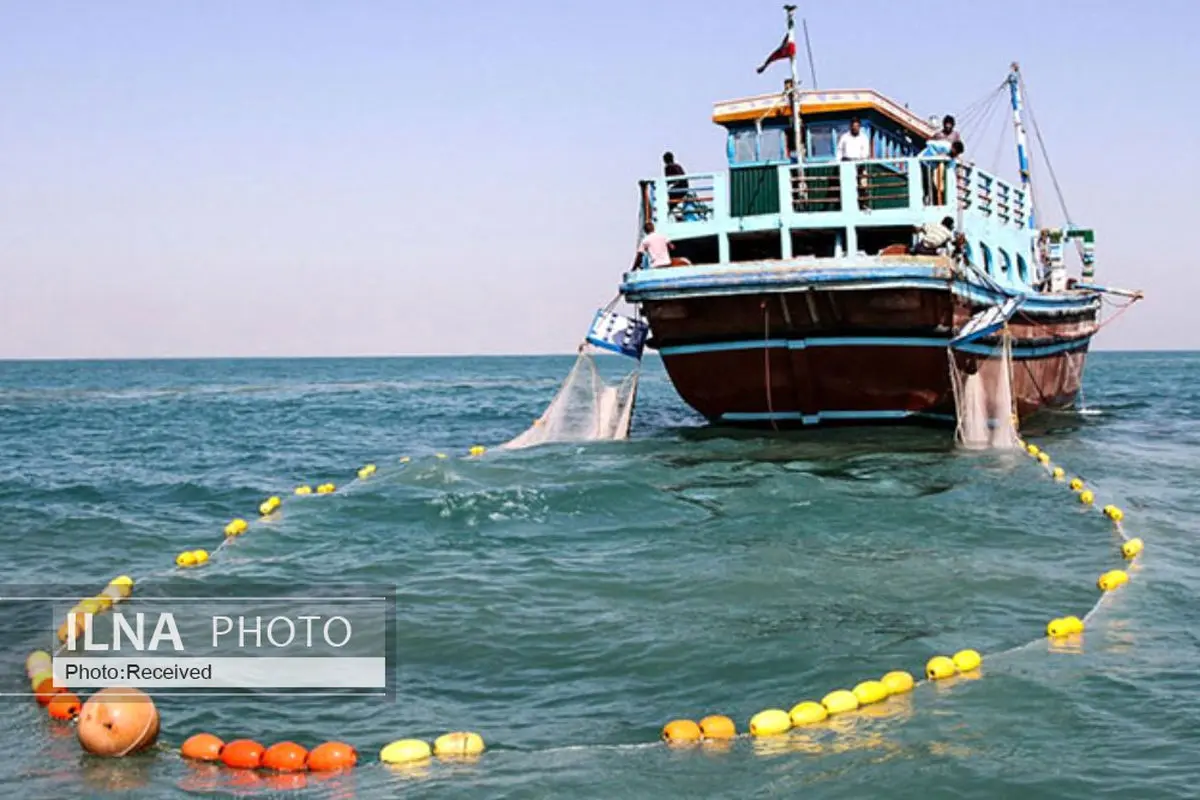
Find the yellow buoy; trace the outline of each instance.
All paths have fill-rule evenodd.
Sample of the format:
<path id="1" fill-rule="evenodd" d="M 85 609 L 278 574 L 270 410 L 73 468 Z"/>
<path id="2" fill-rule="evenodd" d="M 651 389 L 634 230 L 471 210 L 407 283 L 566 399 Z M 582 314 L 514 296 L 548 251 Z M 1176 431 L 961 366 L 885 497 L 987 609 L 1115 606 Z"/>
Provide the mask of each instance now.
<path id="1" fill-rule="evenodd" d="M 178 567 L 185 568 L 195 566 L 196 562 L 194 553 L 191 551 L 185 551 L 178 555 L 175 562 Z"/>
<path id="2" fill-rule="evenodd" d="M 480 456 L 486 453 L 486 447 L 480 445 L 476 445 L 471 447 L 469 451 L 469 455 L 476 457 Z"/>
<path id="3" fill-rule="evenodd" d="M 435 453 L 435 457 L 438 459 L 446 459 L 447 457 L 446 453 L 442 453 L 438 452 L 440 453 Z"/>
<path id="4" fill-rule="evenodd" d="M 101 610 L 101 604 L 94 598 L 87 598 L 80 601 L 78 607 L 82 613 L 95 614 L 99 613 Z"/>
<path id="5" fill-rule="evenodd" d="M 951 677 L 955 674 L 957 669 L 953 660 L 945 656 L 935 656 L 927 662 L 925 673 L 927 678 L 931 680 L 937 680 Z"/>
<path id="6" fill-rule="evenodd" d="M 1057 466 L 1053 468 L 1052 474 L 1055 480 L 1059 481 L 1063 480 L 1065 476 L 1065 472 L 1063 468 Z"/>
<path id="7" fill-rule="evenodd" d="M 913 676 L 909 673 L 905 671 L 893 671 L 886 674 L 882 677 L 881 682 L 888 691 L 890 695 L 894 695 L 906 693 L 912 690 L 915 682 Z"/>
<path id="8" fill-rule="evenodd" d="M 326 483 L 318 486 L 316 490 L 318 494 L 326 494 L 333 493 L 336 488 L 335 484 L 331 483 Z"/>
<path id="9" fill-rule="evenodd" d="M 1049 464 L 1050 458 L 1049 454 L 1045 452 L 1040 452 L 1037 457 L 1040 463 L 1044 465 Z"/>
<path id="10" fill-rule="evenodd" d="M 823 704 L 811 701 L 803 701 L 794 706 L 789 713 L 790 720 L 793 726 L 799 726 L 813 724 L 824 721 L 828 716 L 828 712 Z"/>
<path id="11" fill-rule="evenodd" d="M 1046 625 L 1046 633 L 1049 638 L 1062 638 L 1071 635 L 1071 631 L 1063 618 L 1054 618 Z"/>
<path id="12" fill-rule="evenodd" d="M 109 609 L 112 605 L 114 601 L 111 596 L 102 593 L 92 598 L 97 605 L 98 610 L 102 612 Z"/>
<path id="13" fill-rule="evenodd" d="M 40 684 L 47 680 L 53 680 L 53 675 L 52 670 L 48 669 L 34 673 L 30 677 L 31 689 L 36 690 L 39 685 Z"/>
<path id="14" fill-rule="evenodd" d="M 953 655 L 952 660 L 956 669 L 962 673 L 966 673 L 978 668 L 981 664 L 982 658 L 978 652 L 970 649 L 966 649 L 958 652 Z"/>
<path id="15" fill-rule="evenodd" d="M 429 744 L 421 740 L 415 739 L 402 739 L 390 743 L 381 750 L 379 756 L 380 761 L 387 764 L 407 763 L 431 758 L 432 752 Z"/>
<path id="16" fill-rule="evenodd" d="M 887 699 L 889 692 L 882 682 L 875 680 L 869 680 L 860 683 L 853 688 L 852 692 L 856 699 L 859 706 L 865 706 L 880 702 Z"/>
<path id="17" fill-rule="evenodd" d="M 197 566 L 207 563 L 209 559 L 209 553 L 205 550 L 199 549 L 192 552 Z"/>
<path id="18" fill-rule="evenodd" d="M 1063 618 L 1062 617 L 1062 622 L 1066 627 L 1069 634 L 1078 634 L 1083 632 L 1085 628 L 1085 623 L 1079 618 L 1075 616 L 1068 616 Z"/>
<path id="19" fill-rule="evenodd" d="M 830 716 L 849 712 L 856 710 L 859 706 L 859 700 L 853 692 L 846 690 L 835 690 L 824 697 L 821 702 Z"/>
<path id="20" fill-rule="evenodd" d="M 109 582 L 109 587 L 115 587 L 123 598 L 129 597 L 132 593 L 134 585 L 133 579 L 126 575 L 121 575 Z"/>
<path id="21" fill-rule="evenodd" d="M 673 720 L 665 725 L 661 733 L 661 739 L 669 744 L 693 743 L 701 739 L 701 730 L 698 724 L 693 720 Z"/>
<path id="22" fill-rule="evenodd" d="M 308 485 L 303 485 L 295 487 L 294 494 L 298 496 L 303 496 L 312 494 L 312 487 Z"/>
<path id="23" fill-rule="evenodd" d="M 1128 559 L 1132 559 L 1142 552 L 1144 548 L 1144 544 L 1142 538 L 1132 538 L 1123 543 L 1121 548 L 1123 556 Z"/>
<path id="24" fill-rule="evenodd" d="M 477 755 L 483 752 L 485 748 L 484 742 L 479 733 L 460 731 L 443 734 L 435 740 L 433 748 L 434 754 L 440 757 L 449 756 L 470 756 Z"/>
<path id="25" fill-rule="evenodd" d="M 1120 508 L 1114 505 L 1105 506 L 1105 513 L 1112 521 L 1117 522 L 1122 521 L 1124 514 Z"/>
<path id="26" fill-rule="evenodd" d="M 52 670 L 52 657 L 47 651 L 41 650 L 31 652 L 25 663 L 27 675 L 31 677 L 40 672 Z"/>
<path id="27" fill-rule="evenodd" d="M 736 725 L 730 717 L 722 715 L 710 715 L 700 720 L 699 727 L 702 738 L 708 740 L 724 740 L 736 738 Z"/>
<path id="28" fill-rule="evenodd" d="M 767 709 L 754 715 L 749 722 L 749 730 L 752 736 L 769 736 L 778 735 L 786 732 L 790 729 L 792 724 L 788 713 L 780 709 Z"/>
<path id="29" fill-rule="evenodd" d="M 399 459 L 399 463 L 409 463 L 411 459 L 409 456 L 404 456 Z"/>
<path id="30" fill-rule="evenodd" d="M 1033 444 L 1028 444 L 1026 450 L 1030 455 L 1035 457 L 1039 454 L 1040 450 L 1037 446 Z"/>
<path id="31" fill-rule="evenodd" d="M 114 605 L 123 601 L 128 595 L 128 591 L 127 587 L 112 585 L 110 584 L 102 591 L 100 596 L 108 599 L 110 603 Z"/>
<path id="32" fill-rule="evenodd" d="M 1082 490 L 1084 487 L 1084 482 L 1079 478 L 1072 478 L 1069 485 L 1072 490 L 1077 492 Z"/>
<path id="33" fill-rule="evenodd" d="M 372 464 L 367 464 L 358 470 L 357 475 L 359 479 L 366 479 L 376 472 L 376 465 Z"/>
<path id="34" fill-rule="evenodd" d="M 1108 591 L 1115 590 L 1129 581 L 1128 574 L 1121 570 L 1112 570 L 1101 575 L 1097 582 L 1097 586 L 1103 591 Z"/>
<path id="35" fill-rule="evenodd" d="M 1094 495 L 1092 491 L 1088 490 L 1084 490 L 1079 495 L 1080 502 L 1085 505 L 1091 505 L 1094 500 Z"/>
<path id="36" fill-rule="evenodd" d="M 268 516 L 281 506 L 281 500 L 276 496 L 272 496 L 259 505 L 260 516 Z"/>
<path id="37" fill-rule="evenodd" d="M 224 530 L 225 536 L 235 536 L 240 535 L 248 529 L 248 524 L 245 519 L 237 518 L 228 523 Z"/>

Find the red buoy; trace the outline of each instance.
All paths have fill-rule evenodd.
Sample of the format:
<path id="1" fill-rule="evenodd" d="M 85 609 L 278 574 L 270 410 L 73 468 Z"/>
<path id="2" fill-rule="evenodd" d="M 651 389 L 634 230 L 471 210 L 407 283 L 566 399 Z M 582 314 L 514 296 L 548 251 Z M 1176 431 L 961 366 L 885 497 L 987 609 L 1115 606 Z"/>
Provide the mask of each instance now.
<path id="1" fill-rule="evenodd" d="M 221 751 L 221 761 L 227 766 L 236 768 L 255 769 L 261 766 L 261 760 L 264 750 L 261 744 L 252 740 L 241 739 L 228 742 Z"/>
<path id="2" fill-rule="evenodd" d="M 306 749 L 293 742 L 285 741 L 273 745 L 266 750 L 262 756 L 261 767 L 281 772 L 296 772 L 305 770 L 307 758 L 309 754 Z"/>

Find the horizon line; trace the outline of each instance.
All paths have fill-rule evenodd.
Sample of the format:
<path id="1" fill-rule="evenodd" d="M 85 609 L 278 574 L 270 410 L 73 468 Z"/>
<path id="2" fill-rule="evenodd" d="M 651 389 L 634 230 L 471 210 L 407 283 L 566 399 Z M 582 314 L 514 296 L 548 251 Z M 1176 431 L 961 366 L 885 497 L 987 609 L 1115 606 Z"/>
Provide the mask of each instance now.
<path id="1" fill-rule="evenodd" d="M 269 360 L 284 361 L 329 360 L 493 358 L 516 358 L 565 357 L 577 355 L 577 351 L 557 352 L 494 353 L 364 354 L 324 355 L 215 355 L 193 356 L 91 356 L 69 357 L 47 356 L 15 357 L 0 357 L 0 364 L 19 363 L 135 362 L 232 361 Z M 1107 353 L 1191 353 L 1200 351 L 1195 348 L 1103 348 L 1088 350 L 1088 354 Z M 656 350 L 647 350 L 643 358 L 651 356 L 661 358 L 661 354 Z M 617 355 L 598 350 L 597 355 Z"/>

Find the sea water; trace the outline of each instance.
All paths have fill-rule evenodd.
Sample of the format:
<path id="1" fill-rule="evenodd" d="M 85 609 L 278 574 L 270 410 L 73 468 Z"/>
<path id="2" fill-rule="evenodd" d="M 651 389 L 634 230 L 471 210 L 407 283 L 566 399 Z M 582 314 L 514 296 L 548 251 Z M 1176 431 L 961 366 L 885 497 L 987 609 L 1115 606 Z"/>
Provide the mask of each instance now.
<path id="1" fill-rule="evenodd" d="M 338 582 L 385 586 L 396 591 L 396 699 L 160 697 L 161 750 L 115 762 L 83 756 L 69 729 L 56 728 L 30 699 L 5 697 L 0 742 L 0 792 L 9 797 L 182 796 L 199 786 L 257 795 L 281 788 L 267 777 L 196 769 L 171 752 L 192 732 L 312 745 L 337 738 L 359 747 L 365 764 L 348 774 L 308 783 L 301 796 L 584 797 L 777 796 L 927 798 L 1195 797 L 1198 785 L 1200 556 L 1195 545 L 1200 477 L 1200 357 L 1195 354 L 1097 354 L 1090 358 L 1085 380 L 1091 415 L 1046 414 L 1022 432 L 1126 513 L 1126 529 L 1147 542 L 1140 568 L 1092 621 L 1081 648 L 1051 653 L 1044 642 L 984 663 L 980 679 L 919 688 L 904 700 L 790 738 L 675 750 L 654 743 L 664 722 L 727 713 L 742 728 L 759 709 L 790 706 L 898 668 L 919 672 L 928 657 L 971 646 L 987 655 L 1036 639 L 1050 618 L 1091 608 L 1098 574 L 1121 564 L 1111 526 L 1022 454 L 955 449 L 951 431 L 883 428 L 768 435 L 709 428 L 676 398 L 658 360 L 647 359 L 630 441 L 556 445 L 462 459 L 469 447 L 511 440 L 545 409 L 574 357 L 0 364 L 0 570 L 9 586 L 60 582 L 100 588 L 116 574 L 166 574 L 137 588 L 139 596 L 161 596 L 230 581 L 273 581 L 315 591 Z M 479 730 L 490 747 L 479 761 L 394 771 L 374 761 L 380 747 L 400 737 L 432 738 L 449 730 Z M 336 495 L 286 505 L 277 524 L 255 527 L 201 570 L 170 571 L 179 550 L 215 546 L 228 519 L 250 516 L 266 496 L 329 480 L 342 487 Z M 8 626 L 0 672 L 4 692 L 25 691 L 24 658 L 46 632 Z M 370 480 L 348 486 L 358 466 L 378 464 Z"/>

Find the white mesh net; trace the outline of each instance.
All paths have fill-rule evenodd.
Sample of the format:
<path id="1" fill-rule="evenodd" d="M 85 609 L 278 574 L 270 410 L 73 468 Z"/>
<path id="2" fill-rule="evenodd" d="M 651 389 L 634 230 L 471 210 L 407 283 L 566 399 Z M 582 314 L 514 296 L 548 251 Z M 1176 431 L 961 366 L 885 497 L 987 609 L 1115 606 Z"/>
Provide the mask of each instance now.
<path id="1" fill-rule="evenodd" d="M 957 439 L 965 447 L 972 449 L 1015 449 L 1019 447 L 1019 434 L 1016 426 L 1012 390 L 1012 369 L 1011 338 L 1006 329 L 1001 337 L 1001 345 L 993 355 L 965 357 L 951 349 L 949 353 L 950 373 L 956 403 Z"/>
<path id="2" fill-rule="evenodd" d="M 502 446 L 508 449 L 517 449 L 553 442 L 575 442 L 601 440 L 620 440 L 628 437 L 636 394 L 640 365 L 618 382 L 608 383 L 600 374 L 593 354 L 584 350 L 579 356 L 559 391 L 540 418 L 527 430 Z"/>

